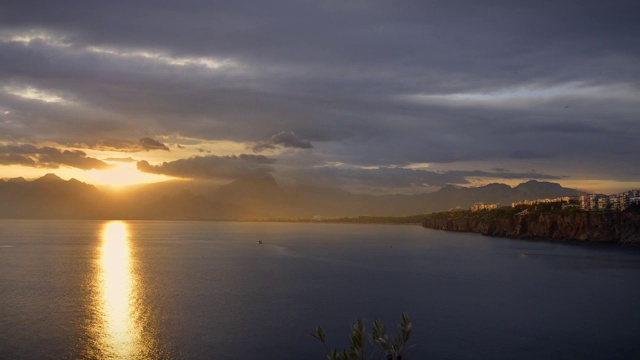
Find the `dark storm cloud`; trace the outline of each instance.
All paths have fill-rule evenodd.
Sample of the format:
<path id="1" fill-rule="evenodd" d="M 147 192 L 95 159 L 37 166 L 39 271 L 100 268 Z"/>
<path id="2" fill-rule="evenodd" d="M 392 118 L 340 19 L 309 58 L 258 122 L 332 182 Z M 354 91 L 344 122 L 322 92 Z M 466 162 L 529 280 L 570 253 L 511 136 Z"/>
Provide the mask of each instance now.
<path id="1" fill-rule="evenodd" d="M 21 145 L 8 145 L 0 146 L 0 163 L 4 165 L 20 165 L 47 168 L 57 168 L 61 166 L 68 166 L 86 170 L 95 169 L 106 169 L 112 167 L 100 160 L 86 156 L 86 153 L 78 150 L 61 150 L 51 147 L 37 147 L 30 144 L 23 144 Z"/>
<path id="2" fill-rule="evenodd" d="M 367 188 L 409 188 L 413 187 L 444 186 L 450 184 L 470 184 L 467 178 L 474 177 L 501 179 L 519 179 L 560 180 L 562 177 L 532 172 L 523 173 L 498 171 L 494 172 L 478 171 L 456 171 L 436 172 L 425 170 L 398 168 L 389 168 L 367 169 L 353 168 L 319 167 L 306 172 L 301 181 L 325 185 L 338 181 L 352 187 Z"/>
<path id="3" fill-rule="evenodd" d="M 283 131 L 271 137 L 270 141 L 264 141 L 257 144 L 252 148 L 254 152 L 259 152 L 263 151 L 267 149 L 274 149 L 278 147 L 291 148 L 305 149 L 309 149 L 313 148 L 312 143 L 308 140 L 303 139 L 297 136 L 294 132 L 290 131 Z"/>
<path id="4" fill-rule="evenodd" d="M 116 139 L 112 138 L 103 140 L 85 141 L 65 144 L 65 145 L 74 147 L 106 151 L 129 152 L 135 152 L 157 150 L 171 151 L 168 146 L 150 137 L 144 137 L 136 141 L 125 139 Z"/>
<path id="5" fill-rule="evenodd" d="M 552 156 L 546 154 L 530 150 L 516 150 L 507 154 L 507 157 L 513 159 L 534 159 L 549 158 Z"/>
<path id="6" fill-rule="evenodd" d="M 139 142 L 145 150 L 149 151 L 150 150 L 162 150 L 169 151 L 169 148 L 164 144 L 152 138 L 148 137 L 144 137 L 144 138 L 139 139 Z"/>
<path id="7" fill-rule="evenodd" d="M 107 151 L 128 152 L 137 152 L 145 150 L 150 150 L 145 145 L 142 139 L 136 141 L 125 139 L 120 139 L 108 138 L 108 139 L 93 141 L 85 141 L 80 143 L 68 144 L 81 148 L 87 148 L 97 150 Z M 161 145 L 158 149 L 162 149 Z"/>
<path id="8" fill-rule="evenodd" d="M 383 64 L 393 61 L 415 69 L 421 60 L 428 60 L 425 67 L 433 65 L 470 72 L 486 66 L 495 71 L 509 71 L 520 77 L 530 76 L 531 64 L 521 61 L 529 57 L 542 58 L 552 51 L 565 58 L 594 57 L 600 54 L 621 52 L 637 54 L 637 34 L 640 28 L 634 15 L 639 7 L 634 1 L 582 1 L 579 6 L 569 1 L 543 1 L 521 4 L 505 1 L 482 3 L 470 1 L 404 1 L 400 4 L 388 1 L 346 2 L 318 2 L 281 1 L 271 2 L 268 6 L 256 1 L 215 2 L 185 1 L 180 3 L 150 1 L 134 2 L 60 1 L 54 7 L 47 1 L 13 2 L 4 5 L 2 22 L 11 28 L 40 27 L 58 29 L 76 43 L 84 44 L 117 45 L 128 47 L 163 48 L 178 54 L 207 55 L 214 54 L 231 57 L 251 58 L 269 63 L 348 65 L 343 73 L 355 76 L 369 65 Z M 548 60 L 533 68 L 569 65 Z M 33 11 L 34 7 L 48 11 Z M 490 60 L 501 60 L 491 65 Z"/>
<path id="9" fill-rule="evenodd" d="M 635 15 L 640 12 L 640 4 L 634 1 L 538 1 L 534 2 L 490 1 L 277 1 L 266 4 L 255 1 L 213 2 L 99 2 L 95 1 L 13 2 L 0 5 L 0 135 L 3 139 L 29 139 L 84 144 L 94 149 L 112 139 L 123 139 L 131 143 L 118 149 L 134 151 L 137 140 L 149 133 L 165 136 L 177 135 L 208 140 L 228 140 L 256 144 L 256 152 L 273 147 L 311 148 L 334 160 L 356 165 L 471 162 L 488 164 L 497 160 L 551 160 L 579 165 L 586 172 L 599 173 L 625 153 L 624 161 L 638 161 L 633 138 L 640 135 L 638 102 L 640 98 L 640 24 Z M 18 90 L 30 87 L 64 99 L 63 103 L 24 98 Z M 629 178 L 630 170 L 621 169 L 608 175 L 614 178 Z"/>
<path id="10" fill-rule="evenodd" d="M 489 172 L 476 170 L 470 171 L 454 171 L 456 170 L 444 172 L 448 176 L 457 176 L 461 178 L 478 177 L 496 178 L 507 179 L 527 179 L 550 180 L 559 180 L 564 177 L 552 175 L 534 172 L 523 172 L 521 173 L 517 172 L 499 171 Z"/>
<path id="11" fill-rule="evenodd" d="M 145 161 L 141 161 L 137 163 L 137 168 L 141 171 L 150 173 L 167 175 L 176 177 L 196 179 L 223 179 L 256 178 L 261 178 L 269 175 L 273 170 L 272 165 L 276 160 L 260 155 L 243 154 L 238 156 L 197 156 L 186 159 L 182 159 L 170 162 L 164 162 L 158 165 L 152 165 Z"/>
<path id="12" fill-rule="evenodd" d="M 36 161 L 30 157 L 21 154 L 11 153 L 0 153 L 0 164 L 5 165 L 15 165 L 32 166 L 36 166 Z"/>

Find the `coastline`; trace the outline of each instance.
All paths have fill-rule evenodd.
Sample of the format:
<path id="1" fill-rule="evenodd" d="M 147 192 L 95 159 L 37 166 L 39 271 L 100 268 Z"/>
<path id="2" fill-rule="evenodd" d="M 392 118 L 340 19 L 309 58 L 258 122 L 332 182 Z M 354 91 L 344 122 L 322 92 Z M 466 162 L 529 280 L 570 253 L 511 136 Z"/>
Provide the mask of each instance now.
<path id="1" fill-rule="evenodd" d="M 448 231 L 477 233 L 488 236 L 505 237 L 519 239 L 544 239 L 554 241 L 568 241 L 594 243 L 608 243 L 640 245 L 640 214 L 632 212 L 582 212 L 548 213 L 517 215 L 506 214 L 494 211 L 479 212 L 437 213 L 427 215 L 422 223 L 422 227 Z"/>

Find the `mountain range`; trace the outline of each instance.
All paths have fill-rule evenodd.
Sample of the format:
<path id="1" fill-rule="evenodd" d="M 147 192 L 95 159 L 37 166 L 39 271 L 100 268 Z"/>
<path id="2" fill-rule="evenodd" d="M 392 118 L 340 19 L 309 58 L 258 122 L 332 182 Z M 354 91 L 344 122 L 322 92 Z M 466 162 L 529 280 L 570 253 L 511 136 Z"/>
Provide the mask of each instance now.
<path id="1" fill-rule="evenodd" d="M 53 174 L 48 174 L 43 177 L 32 181 L 19 178 L 0 181 L 0 218 L 119 219 L 214 220 L 289 219 L 325 218 L 357 216 L 406 216 L 446 210 L 457 207 L 466 209 L 478 202 L 508 205 L 516 201 L 565 196 L 574 196 L 585 194 L 577 190 L 563 187 L 557 183 L 529 181 L 513 187 L 497 183 L 479 187 L 463 187 L 447 186 L 435 192 L 417 195 L 380 195 L 356 194 L 337 189 L 302 186 L 285 186 L 277 184 L 274 178 L 242 179 L 220 186 L 198 181 L 173 181 L 137 186 L 119 191 L 109 191 L 72 179 L 66 181 Z"/>

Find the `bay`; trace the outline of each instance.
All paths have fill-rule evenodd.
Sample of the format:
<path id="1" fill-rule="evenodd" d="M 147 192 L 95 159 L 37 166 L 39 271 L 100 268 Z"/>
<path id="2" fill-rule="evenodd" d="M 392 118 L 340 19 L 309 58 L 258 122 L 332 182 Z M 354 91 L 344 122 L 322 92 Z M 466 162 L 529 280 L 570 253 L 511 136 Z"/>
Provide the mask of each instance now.
<path id="1" fill-rule="evenodd" d="M 370 323 L 379 316 L 393 333 L 402 312 L 407 312 L 413 321 L 412 348 L 404 359 L 640 359 L 640 310 L 640 251 L 636 248 L 493 238 L 472 234 L 450 233 L 410 226 L 212 222 L 0 220 L 0 359 L 103 359 L 325 359 L 324 347 L 309 335 L 319 323 L 325 328 L 330 346 L 345 347 L 349 324 L 361 316 Z"/>

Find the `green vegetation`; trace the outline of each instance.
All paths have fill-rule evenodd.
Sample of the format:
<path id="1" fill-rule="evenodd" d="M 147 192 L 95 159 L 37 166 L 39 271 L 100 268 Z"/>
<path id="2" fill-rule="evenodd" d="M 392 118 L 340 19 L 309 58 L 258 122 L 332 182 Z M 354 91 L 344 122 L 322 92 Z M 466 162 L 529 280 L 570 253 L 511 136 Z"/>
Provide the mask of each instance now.
<path id="1" fill-rule="evenodd" d="M 365 323 L 364 319 L 358 319 L 351 325 L 350 334 L 350 344 L 347 351 L 347 349 L 341 351 L 329 347 L 326 342 L 326 336 L 322 327 L 317 326 L 315 333 L 310 334 L 315 338 L 322 342 L 328 352 L 327 360 L 370 360 L 375 359 L 377 349 L 379 348 L 384 352 L 386 360 L 402 360 L 403 354 L 409 347 L 407 344 L 411 335 L 412 325 L 407 314 L 403 312 L 401 321 L 399 324 L 399 334 L 394 338 L 390 339 L 381 320 L 376 318 L 370 332 L 366 331 Z"/>

